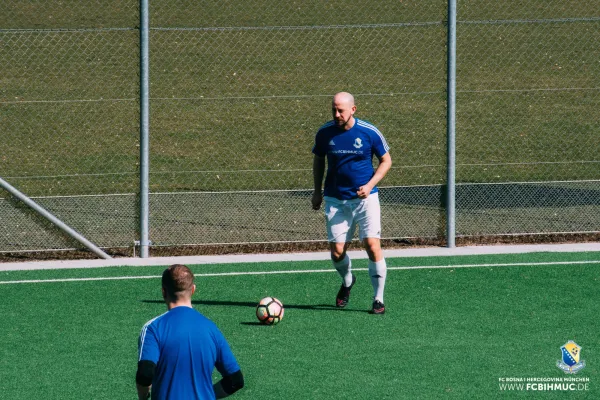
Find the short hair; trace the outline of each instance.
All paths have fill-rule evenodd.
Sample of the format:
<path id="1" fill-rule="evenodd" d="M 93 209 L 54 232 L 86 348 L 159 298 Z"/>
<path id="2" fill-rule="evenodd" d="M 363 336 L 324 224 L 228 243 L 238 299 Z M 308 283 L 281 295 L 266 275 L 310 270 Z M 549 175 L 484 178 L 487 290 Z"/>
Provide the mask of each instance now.
<path id="1" fill-rule="evenodd" d="M 187 266 L 180 264 L 174 264 L 167 268 L 162 275 L 162 285 L 167 295 L 171 298 L 178 298 L 187 293 L 187 294 L 191 295 L 191 291 L 194 284 L 194 276 L 191 270 Z"/>

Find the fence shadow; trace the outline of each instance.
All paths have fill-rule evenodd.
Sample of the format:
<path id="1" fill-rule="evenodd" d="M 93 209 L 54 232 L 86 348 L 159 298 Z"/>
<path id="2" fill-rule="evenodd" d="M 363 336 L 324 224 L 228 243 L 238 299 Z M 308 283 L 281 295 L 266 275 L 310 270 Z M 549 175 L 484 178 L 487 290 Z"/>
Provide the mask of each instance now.
<path id="1" fill-rule="evenodd" d="M 562 186 L 541 182 L 535 183 L 490 184 L 457 184 L 456 189 L 456 205 L 459 210 L 530 208 L 536 208 L 586 206 L 600 206 L 600 192 L 597 188 L 597 184 L 588 184 L 589 188 L 581 187 L 582 183 L 573 184 L 563 183 Z M 430 186 L 393 187 L 380 189 L 380 197 L 382 204 L 391 205 L 408 205 L 444 208 L 445 204 L 445 185 Z"/>
<path id="2" fill-rule="evenodd" d="M 332 305 L 326 304 L 317 304 L 313 305 L 305 304 L 289 304 L 287 303 L 283 306 L 287 309 L 292 309 L 324 311 L 329 311 L 334 310 L 337 312 L 343 311 L 344 312 L 367 312 L 366 310 L 340 309 Z M 213 306 L 244 307 L 252 308 L 256 308 L 258 302 L 229 301 L 214 300 L 193 300 L 192 305 Z M 160 300 L 141 300 L 142 303 L 164 304 L 164 301 Z"/>

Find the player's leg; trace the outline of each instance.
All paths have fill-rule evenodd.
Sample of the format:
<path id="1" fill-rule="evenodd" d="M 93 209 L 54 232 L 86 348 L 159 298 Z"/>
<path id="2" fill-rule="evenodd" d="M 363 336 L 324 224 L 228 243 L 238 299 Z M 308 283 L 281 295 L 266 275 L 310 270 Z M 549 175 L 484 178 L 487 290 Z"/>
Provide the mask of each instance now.
<path id="1" fill-rule="evenodd" d="M 330 242 L 330 248 L 333 265 L 342 279 L 342 283 L 336 295 L 336 307 L 344 308 L 348 304 L 350 296 L 351 290 L 357 278 L 352 273 L 352 264 L 351 260 L 347 254 L 347 249 L 350 243 L 338 243 Z"/>
<path id="2" fill-rule="evenodd" d="M 334 267 L 338 272 L 343 282 L 344 286 L 348 287 L 352 285 L 353 278 L 351 273 L 352 265 L 351 260 L 347 254 L 347 250 L 350 243 L 342 243 L 330 242 L 330 249 L 332 262 Z"/>
<path id="3" fill-rule="evenodd" d="M 365 238 L 363 242 L 365 248 L 369 256 L 368 269 L 374 291 L 374 313 L 381 313 L 383 310 L 376 311 L 375 309 L 383 309 L 385 284 L 387 275 L 387 267 L 385 258 L 383 256 L 383 251 L 382 251 L 379 238 Z M 376 304 L 378 302 L 381 304 Z"/>
<path id="4" fill-rule="evenodd" d="M 373 193 L 363 203 L 361 209 L 357 210 L 357 220 L 360 231 L 360 238 L 367 253 L 369 258 L 368 268 L 374 293 L 373 298 L 373 307 L 371 312 L 377 314 L 382 314 L 385 312 L 384 301 L 384 292 L 387 273 L 387 267 L 381 246 L 380 236 L 381 228 L 380 207 L 378 193 Z"/>
<path id="5" fill-rule="evenodd" d="M 345 307 L 348 302 L 351 288 L 355 281 L 355 277 L 352 273 L 352 264 L 347 252 L 355 227 L 352 221 L 352 214 L 346 206 L 339 204 L 326 201 L 325 206 L 326 224 L 332 262 L 334 267 L 338 272 L 342 280 L 342 284 L 336 296 L 336 307 Z"/>

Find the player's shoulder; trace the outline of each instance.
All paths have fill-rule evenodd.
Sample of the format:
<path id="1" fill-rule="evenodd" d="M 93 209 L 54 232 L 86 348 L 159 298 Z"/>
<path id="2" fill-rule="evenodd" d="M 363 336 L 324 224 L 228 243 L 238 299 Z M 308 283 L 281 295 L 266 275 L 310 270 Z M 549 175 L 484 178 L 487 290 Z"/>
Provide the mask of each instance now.
<path id="1" fill-rule="evenodd" d="M 318 129 L 318 133 L 325 131 L 334 126 L 335 126 L 335 122 L 332 120 L 329 121 L 325 123 Z"/>
<path id="2" fill-rule="evenodd" d="M 176 310 L 176 316 L 174 317 L 178 323 L 195 324 L 207 327 L 217 326 L 214 322 L 199 311 L 192 307 L 183 307 L 177 307 L 171 310 Z"/>
<path id="3" fill-rule="evenodd" d="M 368 121 L 357 118 L 355 118 L 356 122 L 356 125 L 362 129 L 376 134 L 381 135 L 381 133 L 377 127 L 373 124 Z"/>
<path id="4" fill-rule="evenodd" d="M 377 143 L 383 144 L 385 152 L 389 150 L 389 146 L 385 138 L 376 126 L 369 122 L 363 120 L 357 119 L 356 124 L 361 130 L 367 134 Z"/>
<path id="5" fill-rule="evenodd" d="M 142 328 L 142 332 L 146 331 L 149 327 L 155 325 L 159 323 L 161 319 L 165 317 L 168 313 L 169 312 L 166 312 L 153 318 L 148 321 L 144 324 Z"/>

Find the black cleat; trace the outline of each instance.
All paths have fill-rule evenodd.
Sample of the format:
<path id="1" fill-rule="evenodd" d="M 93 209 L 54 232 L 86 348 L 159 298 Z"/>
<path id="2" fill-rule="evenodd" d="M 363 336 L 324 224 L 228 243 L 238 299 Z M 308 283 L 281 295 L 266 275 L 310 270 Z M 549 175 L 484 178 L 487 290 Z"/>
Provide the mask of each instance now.
<path id="1" fill-rule="evenodd" d="M 350 286 L 346 287 L 342 284 L 337 294 L 336 299 L 336 307 L 340 308 L 344 308 L 348 303 L 350 295 L 351 288 L 352 288 L 356 281 L 356 277 L 352 274 L 352 282 Z"/>
<path id="2" fill-rule="evenodd" d="M 373 303 L 372 310 L 369 311 L 370 314 L 384 314 L 385 312 L 385 307 L 383 303 L 378 300 L 375 300 Z"/>

